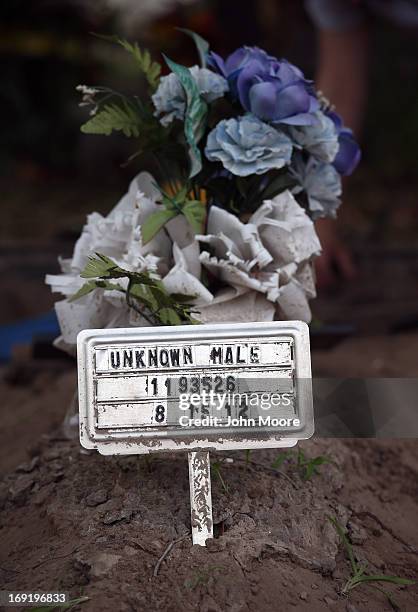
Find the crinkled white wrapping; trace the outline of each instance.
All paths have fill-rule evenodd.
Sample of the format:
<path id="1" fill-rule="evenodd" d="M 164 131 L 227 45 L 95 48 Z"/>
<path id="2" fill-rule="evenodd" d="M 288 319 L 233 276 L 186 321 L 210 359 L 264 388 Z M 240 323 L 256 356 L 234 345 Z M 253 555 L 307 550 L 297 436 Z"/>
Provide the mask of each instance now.
<path id="1" fill-rule="evenodd" d="M 132 271 L 141 271 L 146 270 L 160 276 L 167 273 L 171 267 L 172 253 L 172 243 L 163 231 L 160 231 L 150 244 L 142 245 L 140 233 L 140 222 L 157 209 L 155 201 L 155 193 L 150 192 L 154 199 L 147 197 L 141 189 L 143 184 L 149 191 L 152 177 L 144 173 L 132 181 L 128 193 L 124 196 L 106 218 L 96 212 L 89 215 L 80 237 L 76 243 L 72 259 L 60 260 L 62 275 L 46 275 L 46 283 L 50 285 L 52 291 L 60 293 L 66 298 L 71 297 L 86 281 L 79 276 L 88 261 L 88 257 L 98 252 L 110 257 L 123 267 Z M 148 325 L 145 319 L 128 307 L 123 294 L 116 291 L 97 290 L 72 303 L 66 300 L 55 303 L 55 308 L 60 326 L 62 336 L 58 344 L 71 350 L 75 345 L 78 332 L 87 328 L 101 328 L 139 326 Z M 118 279 L 118 284 L 125 285 L 127 279 Z"/>
<path id="2" fill-rule="evenodd" d="M 276 318 L 310 320 L 309 299 L 315 296 L 315 282 L 312 269 L 312 257 L 320 252 L 320 245 L 312 222 L 288 190 L 265 203 L 252 215 L 248 223 L 243 223 L 235 216 L 215 206 L 210 209 L 207 234 L 195 236 L 185 217 L 181 215 L 172 220 L 146 245 L 141 244 L 141 227 L 147 217 L 157 210 L 161 196 L 151 175 L 143 172 L 133 180 L 127 193 L 106 217 L 96 213 L 90 214 L 80 237 L 75 246 L 72 258 L 60 260 L 62 275 L 47 275 L 46 281 L 54 292 L 60 293 L 66 298 L 71 297 L 86 281 L 79 276 L 90 256 L 97 252 L 113 258 L 119 265 L 132 271 L 149 271 L 162 280 L 167 290 L 172 293 L 182 293 L 195 296 L 196 316 L 201 322 L 268 321 Z M 127 306 L 124 294 L 113 290 L 96 290 L 73 303 L 65 299 L 55 304 L 62 335 L 56 340 L 56 345 L 74 353 L 78 331 L 88 328 L 146 326 L 150 325 L 142 316 Z M 225 286 L 215 295 L 204 285 L 201 278 L 202 265 Z M 118 283 L 125 287 L 128 279 L 118 279 Z"/>
<path id="3" fill-rule="evenodd" d="M 195 242 L 185 249 L 181 249 L 175 242 L 173 246 L 173 252 L 175 264 L 171 271 L 164 277 L 163 282 L 166 289 L 171 293 L 182 293 L 188 295 L 192 295 L 196 296 L 195 303 L 197 307 L 209 303 L 213 300 L 213 296 L 207 288 L 200 282 L 199 278 L 192 274 L 190 270 L 194 266 L 193 260 L 197 258 L 199 262 L 199 249 L 197 243 Z"/>
<path id="4" fill-rule="evenodd" d="M 274 319 L 275 311 L 275 305 L 260 293 L 254 291 L 236 290 L 229 288 L 220 291 L 211 304 L 200 308 L 200 312 L 196 317 L 203 323 L 230 322 L 248 322 L 271 321 Z"/>

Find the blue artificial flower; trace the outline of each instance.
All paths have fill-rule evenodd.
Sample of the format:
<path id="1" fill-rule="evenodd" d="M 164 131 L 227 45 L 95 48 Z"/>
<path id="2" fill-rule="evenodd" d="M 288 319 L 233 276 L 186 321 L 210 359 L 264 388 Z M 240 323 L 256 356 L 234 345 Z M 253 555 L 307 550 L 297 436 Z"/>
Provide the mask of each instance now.
<path id="1" fill-rule="evenodd" d="M 278 60 L 257 47 L 241 47 L 232 54 L 224 61 L 221 57 L 214 53 L 209 53 L 209 64 L 227 79 L 232 95 L 238 98 L 244 108 L 263 120 L 292 125 L 309 125 L 315 121 L 311 114 L 319 109 L 319 104 L 311 82 L 307 81 L 301 71 L 295 66 L 285 60 Z"/>
<path id="2" fill-rule="evenodd" d="M 302 155 L 295 155 L 290 172 L 297 180 L 298 184 L 292 191 L 296 194 L 304 191 L 307 196 L 309 208 L 311 215 L 314 220 L 321 217 L 335 217 L 338 208 L 341 202 L 340 198 L 342 191 L 341 182 L 341 178 L 337 171 L 332 164 L 322 162 L 311 156 L 305 164 Z"/>
<path id="3" fill-rule="evenodd" d="M 246 176 L 253 174 L 262 174 L 274 168 L 278 169 L 290 163 L 292 152 L 292 144 L 290 139 L 282 132 L 250 115 L 229 119 L 220 121 L 214 129 L 209 133 L 205 150 L 206 157 L 211 161 L 220 161 L 225 168 L 235 175 Z"/>
<path id="4" fill-rule="evenodd" d="M 329 163 L 333 162 L 339 150 L 338 132 L 333 121 L 320 110 L 314 114 L 316 121 L 312 125 L 304 126 L 293 126 L 289 128 L 289 133 L 293 141 L 306 150 L 315 157 L 321 161 Z"/>
<path id="5" fill-rule="evenodd" d="M 343 125 L 342 119 L 335 111 L 328 111 L 327 115 L 333 122 L 338 135 L 339 148 L 333 163 L 334 166 L 339 173 L 344 176 L 350 175 L 354 171 L 361 159 L 361 151 L 359 145 L 355 140 L 352 131 Z"/>
<path id="6" fill-rule="evenodd" d="M 186 95 L 183 87 L 177 75 L 171 72 L 170 74 L 161 78 L 157 91 L 153 94 L 152 99 L 156 110 L 155 115 L 162 116 L 161 121 L 162 125 L 167 125 L 175 119 L 184 120 L 186 104 Z M 192 66 L 190 71 L 198 86 L 199 92 L 206 102 L 210 103 L 223 96 L 228 89 L 228 83 L 224 77 L 208 69 Z"/>

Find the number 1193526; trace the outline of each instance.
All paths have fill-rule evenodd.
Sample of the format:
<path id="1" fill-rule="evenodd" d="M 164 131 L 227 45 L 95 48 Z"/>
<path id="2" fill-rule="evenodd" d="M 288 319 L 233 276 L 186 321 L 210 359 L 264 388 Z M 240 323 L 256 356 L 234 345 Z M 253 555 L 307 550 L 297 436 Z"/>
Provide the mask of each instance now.
<path id="1" fill-rule="evenodd" d="M 198 394 L 204 391 L 209 394 L 212 390 L 215 393 L 235 392 L 237 386 L 235 376 L 208 375 L 198 376 L 184 376 L 178 376 L 164 377 L 160 376 L 148 377 L 146 389 L 149 396 L 166 396 L 169 398 L 176 398 L 180 394 Z"/>

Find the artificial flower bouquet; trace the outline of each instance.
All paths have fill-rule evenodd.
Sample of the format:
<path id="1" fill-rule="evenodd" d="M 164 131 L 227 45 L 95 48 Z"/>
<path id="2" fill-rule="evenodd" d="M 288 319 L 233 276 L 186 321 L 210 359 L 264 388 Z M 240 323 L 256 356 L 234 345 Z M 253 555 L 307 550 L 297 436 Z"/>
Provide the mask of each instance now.
<path id="1" fill-rule="evenodd" d="M 309 300 L 316 295 L 312 261 L 321 249 L 313 221 L 319 217 L 334 216 L 340 203 L 341 176 L 353 172 L 361 153 L 350 130 L 300 70 L 286 60 L 279 60 L 256 47 L 241 47 L 224 60 L 209 49 L 208 43 L 195 33 L 187 32 L 195 42 L 201 65 L 188 68 L 163 57 L 170 73 L 161 77 L 162 66 L 137 45 L 117 38 L 112 39 L 132 55 L 149 93 L 141 97 L 123 95 L 104 87 L 78 86 L 83 96 L 82 104 L 90 107 L 90 118 L 81 128 L 84 133 L 109 135 L 118 130 L 134 141 L 133 156 L 143 169 L 133 180 L 127 193 L 108 215 L 90 214 L 70 260 L 61 260 L 62 274 L 46 277 L 53 290 L 66 297 L 55 304 L 62 334 L 56 344 L 72 352 L 79 330 L 93 328 L 285 319 L 310 320 Z"/>

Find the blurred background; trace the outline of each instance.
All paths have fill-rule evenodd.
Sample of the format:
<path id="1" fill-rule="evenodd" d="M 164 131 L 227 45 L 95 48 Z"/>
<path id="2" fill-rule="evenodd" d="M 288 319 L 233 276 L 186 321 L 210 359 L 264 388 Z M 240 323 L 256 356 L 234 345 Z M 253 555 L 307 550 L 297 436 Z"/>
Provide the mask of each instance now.
<path id="1" fill-rule="evenodd" d="M 126 138 L 85 136 L 78 129 L 87 117 L 75 89 L 78 84 L 109 85 L 121 90 L 136 91 L 137 76 L 134 64 L 124 51 L 93 36 L 91 32 L 121 35 L 150 48 L 158 59 L 161 52 L 181 63 L 191 65 L 196 61 L 193 43 L 174 28 L 185 27 L 198 32 L 210 42 L 212 48 L 223 55 L 243 44 L 255 44 L 300 66 L 311 79 L 319 71 L 318 24 L 302 0 L 55 0 L 4 0 L 0 5 L 0 106 L 1 110 L 0 173 L 1 212 L 0 221 L 0 333 L 1 339 L 0 360 L 7 361 L 11 355 L 11 345 L 27 344 L 34 334 L 41 355 L 56 327 L 52 312 L 54 297 L 44 283 L 44 274 L 58 272 L 57 256 L 69 256 L 88 213 L 96 210 L 106 214 L 124 192 L 138 169 L 134 161 L 126 167 L 124 163 L 135 148 Z M 318 299 L 313 303 L 315 343 L 325 349 L 348 335 L 391 335 L 418 329 L 418 185 L 417 162 L 418 123 L 418 30 L 396 27 L 392 20 L 369 14 L 367 20 L 368 41 L 366 106 L 362 111 L 360 138 L 364 156 L 359 168 L 346 182 L 338 228 L 358 268 L 355 277 L 349 281 L 336 273 L 334 282 L 320 290 Z M 353 75 L 341 70 L 341 83 L 350 83 Z"/>

